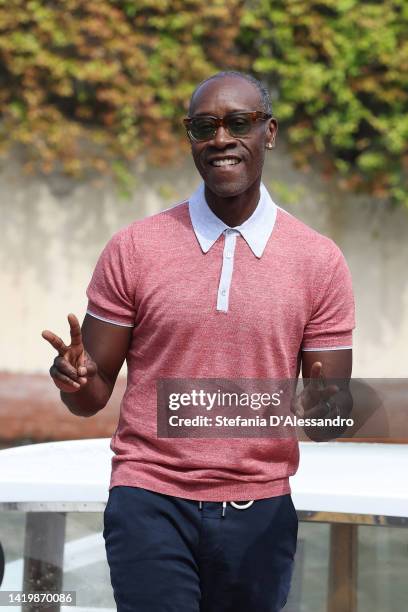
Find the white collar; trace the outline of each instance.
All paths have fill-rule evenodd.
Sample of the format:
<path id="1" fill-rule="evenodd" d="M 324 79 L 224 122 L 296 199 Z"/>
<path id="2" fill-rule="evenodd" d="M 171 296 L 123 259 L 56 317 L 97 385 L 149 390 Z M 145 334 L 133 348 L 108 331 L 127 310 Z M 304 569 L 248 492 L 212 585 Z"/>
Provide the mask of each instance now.
<path id="1" fill-rule="evenodd" d="M 261 257 L 271 234 L 275 223 L 277 212 L 277 207 L 271 198 L 266 188 L 262 182 L 260 186 L 260 198 L 257 207 L 251 216 L 242 225 L 231 228 L 215 215 L 209 207 L 205 199 L 204 184 L 202 182 L 189 200 L 189 212 L 194 231 L 203 252 L 207 253 L 212 246 L 223 232 L 227 229 L 233 229 L 239 232 L 245 240 L 256 257 Z"/>

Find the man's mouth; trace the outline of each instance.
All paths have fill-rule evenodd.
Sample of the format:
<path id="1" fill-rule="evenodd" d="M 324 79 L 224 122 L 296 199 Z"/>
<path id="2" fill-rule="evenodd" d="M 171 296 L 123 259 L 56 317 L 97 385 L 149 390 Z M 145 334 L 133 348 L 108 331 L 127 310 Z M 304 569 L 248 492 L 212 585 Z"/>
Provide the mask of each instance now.
<path id="1" fill-rule="evenodd" d="M 238 158 L 234 157 L 222 157 L 224 158 L 219 158 L 210 160 L 209 162 L 211 166 L 218 167 L 233 166 L 238 164 L 242 161 Z"/>

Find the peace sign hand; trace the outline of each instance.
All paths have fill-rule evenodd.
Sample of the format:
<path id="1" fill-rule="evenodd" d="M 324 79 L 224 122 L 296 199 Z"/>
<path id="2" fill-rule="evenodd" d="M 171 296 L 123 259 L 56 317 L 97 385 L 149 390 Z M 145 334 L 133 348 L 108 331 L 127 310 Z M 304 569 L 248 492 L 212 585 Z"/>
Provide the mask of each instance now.
<path id="1" fill-rule="evenodd" d="M 292 410 L 298 417 L 315 418 L 322 418 L 328 415 L 331 409 L 327 402 L 331 397 L 339 392 L 339 388 L 335 385 L 327 385 L 323 373 L 322 362 L 314 362 L 311 368 L 310 375 L 310 382 L 296 398 Z"/>
<path id="2" fill-rule="evenodd" d="M 55 359 L 49 371 L 55 385 L 62 391 L 68 393 L 75 393 L 86 385 L 89 379 L 95 376 L 97 372 L 97 365 L 92 359 L 83 346 L 81 329 L 77 317 L 71 313 L 67 316 L 70 328 L 71 343 L 68 347 L 60 337 L 48 330 L 42 331 L 42 337 L 46 340 L 58 351 L 58 355 Z"/>

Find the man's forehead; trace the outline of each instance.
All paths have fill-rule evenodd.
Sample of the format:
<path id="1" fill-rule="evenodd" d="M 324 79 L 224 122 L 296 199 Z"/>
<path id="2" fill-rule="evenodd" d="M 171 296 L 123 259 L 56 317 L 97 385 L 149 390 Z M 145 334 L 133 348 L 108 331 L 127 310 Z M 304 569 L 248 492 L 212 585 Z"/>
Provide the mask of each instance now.
<path id="1" fill-rule="evenodd" d="M 194 94 L 192 100 L 190 108 L 190 113 L 195 112 L 210 112 L 214 108 L 221 105 L 226 110 L 255 110 L 260 109 L 261 101 L 261 96 L 259 91 L 256 86 L 244 78 L 236 76 L 226 76 L 212 79 L 203 83 Z"/>

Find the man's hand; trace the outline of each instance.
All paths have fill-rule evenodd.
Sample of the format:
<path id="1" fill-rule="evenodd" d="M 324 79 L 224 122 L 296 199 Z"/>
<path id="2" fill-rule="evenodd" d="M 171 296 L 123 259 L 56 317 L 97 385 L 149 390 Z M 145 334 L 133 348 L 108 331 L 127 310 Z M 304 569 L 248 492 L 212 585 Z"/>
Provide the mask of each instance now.
<path id="1" fill-rule="evenodd" d="M 299 418 L 323 418 L 329 415 L 331 407 L 328 401 L 331 397 L 339 392 L 339 388 L 335 385 L 327 385 L 323 372 L 323 367 L 321 362 L 316 362 L 311 366 L 310 375 L 310 380 L 308 384 L 296 398 L 292 406 L 292 410 Z"/>
<path id="2" fill-rule="evenodd" d="M 71 343 L 68 347 L 60 337 L 48 330 L 42 331 L 42 337 L 50 343 L 58 352 L 58 354 L 53 363 L 49 371 L 55 385 L 62 391 L 68 393 L 75 393 L 86 385 L 89 379 L 95 376 L 97 372 L 97 365 L 84 348 L 82 338 L 81 329 L 77 317 L 71 313 L 67 316 L 70 328 Z"/>

